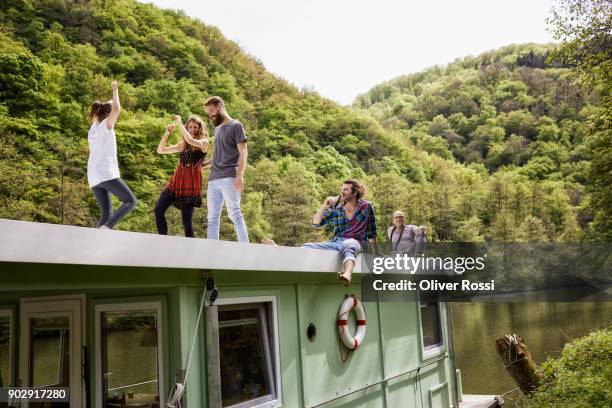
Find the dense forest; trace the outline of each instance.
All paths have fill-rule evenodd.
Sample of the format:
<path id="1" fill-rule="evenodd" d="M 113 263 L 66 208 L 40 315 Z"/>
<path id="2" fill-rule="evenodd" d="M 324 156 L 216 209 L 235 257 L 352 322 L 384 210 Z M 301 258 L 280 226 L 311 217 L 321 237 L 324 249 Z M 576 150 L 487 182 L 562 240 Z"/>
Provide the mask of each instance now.
<path id="1" fill-rule="evenodd" d="M 593 202 L 599 192 L 589 189 L 591 120 L 603 102 L 601 87 L 584 85 L 552 45 L 514 45 L 387 82 L 358 97 L 353 107 L 342 107 L 307 89 L 301 90 L 267 72 L 262 62 L 246 54 L 216 28 L 188 17 L 179 11 L 163 10 L 131 0 L 0 0 L 0 217 L 93 227 L 99 211 L 86 181 L 88 111 L 92 100 L 110 98 L 110 80 L 118 79 L 123 109 L 116 127 L 121 174 L 140 200 L 135 211 L 118 226 L 124 230 L 155 232 L 153 205 L 179 160 L 177 156 L 156 154 L 156 146 L 173 114 L 204 116 L 202 101 L 214 94 L 225 98 L 230 115 L 243 122 L 249 141 L 249 158 L 242 207 L 254 242 L 267 235 L 284 244 L 295 245 L 324 236 L 310 227 L 310 217 L 325 196 L 336 194 L 343 178 L 354 177 L 364 181 L 376 209 L 381 233 L 390 222 L 393 210 L 403 209 L 411 223 L 428 225 L 433 240 L 578 241 L 597 239 L 610 233 Z M 204 237 L 206 220 L 204 207 L 196 212 L 196 236 Z M 182 230 L 178 211 L 170 210 L 170 233 L 179 235 Z M 233 239 L 233 229 L 225 216 L 222 237 Z"/>

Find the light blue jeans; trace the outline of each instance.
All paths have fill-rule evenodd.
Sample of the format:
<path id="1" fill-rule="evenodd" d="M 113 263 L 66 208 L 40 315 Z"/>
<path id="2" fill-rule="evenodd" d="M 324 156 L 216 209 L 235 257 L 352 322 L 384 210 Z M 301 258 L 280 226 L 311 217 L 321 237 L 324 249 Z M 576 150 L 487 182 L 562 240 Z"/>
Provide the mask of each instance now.
<path id="1" fill-rule="evenodd" d="M 235 178 L 233 177 L 209 180 L 207 191 L 207 218 L 208 222 L 207 231 L 207 239 L 219 240 L 220 219 L 224 202 L 225 202 L 229 217 L 234 225 L 237 237 L 239 242 L 249 242 L 247 229 L 245 221 L 240 209 L 240 192 L 235 191 Z"/>
<path id="2" fill-rule="evenodd" d="M 332 250 L 337 251 L 341 253 L 343 258 L 343 264 L 350 260 L 356 261 L 356 254 L 362 251 L 362 247 L 359 241 L 352 238 L 346 239 L 338 237 L 334 237 L 332 240 L 324 242 L 316 243 L 305 243 L 303 247 L 315 249 Z"/>

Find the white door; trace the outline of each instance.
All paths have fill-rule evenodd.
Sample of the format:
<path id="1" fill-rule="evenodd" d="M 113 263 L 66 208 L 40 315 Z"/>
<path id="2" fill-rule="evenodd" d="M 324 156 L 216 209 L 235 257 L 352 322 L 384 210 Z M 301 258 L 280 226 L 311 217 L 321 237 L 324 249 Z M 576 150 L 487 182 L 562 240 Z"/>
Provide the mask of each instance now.
<path id="1" fill-rule="evenodd" d="M 83 332 L 83 317 L 84 297 L 33 298 L 22 300 L 20 309 L 21 343 L 19 359 L 19 378 L 22 387 L 69 387 L 70 395 L 70 402 L 39 403 L 21 404 L 26 408 L 50 407 L 57 408 L 79 408 L 84 406 L 84 390 L 82 360 L 82 352 L 84 343 Z"/>

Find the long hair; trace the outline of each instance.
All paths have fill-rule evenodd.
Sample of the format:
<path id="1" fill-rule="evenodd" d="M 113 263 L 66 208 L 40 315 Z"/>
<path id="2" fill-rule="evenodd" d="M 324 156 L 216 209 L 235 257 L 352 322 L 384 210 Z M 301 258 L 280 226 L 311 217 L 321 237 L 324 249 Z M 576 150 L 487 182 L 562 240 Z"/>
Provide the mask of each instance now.
<path id="1" fill-rule="evenodd" d="M 351 185 L 352 189 L 352 191 L 355 195 L 357 199 L 358 200 L 362 198 L 365 194 L 366 193 L 366 189 L 364 185 L 360 182 L 356 180 L 350 179 L 343 181 L 343 184 L 347 184 Z"/>
<path id="2" fill-rule="evenodd" d="M 112 101 L 103 102 L 99 100 L 97 100 L 92 103 L 88 117 L 89 122 L 91 125 L 95 121 L 99 123 L 100 122 L 107 118 L 110 113 L 112 109 Z"/>
<path id="3" fill-rule="evenodd" d="M 190 116 L 185 125 L 186 129 L 191 122 L 195 123 L 199 126 L 199 130 L 197 134 L 196 134 L 194 138 L 199 140 L 203 138 L 208 136 L 208 132 L 201 118 L 197 116 L 194 115 Z M 193 146 L 189 145 L 190 146 L 192 150 L 199 150 L 199 149 Z M 187 148 L 187 146 L 184 147 Z"/>

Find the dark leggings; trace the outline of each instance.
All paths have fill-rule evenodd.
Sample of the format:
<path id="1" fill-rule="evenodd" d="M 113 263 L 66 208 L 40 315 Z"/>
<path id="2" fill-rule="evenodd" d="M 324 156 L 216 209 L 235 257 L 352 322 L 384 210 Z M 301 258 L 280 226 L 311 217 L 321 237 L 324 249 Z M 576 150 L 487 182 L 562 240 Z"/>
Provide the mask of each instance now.
<path id="1" fill-rule="evenodd" d="M 158 233 L 162 235 L 167 235 L 168 231 L 167 221 L 166 223 L 165 213 L 175 200 L 167 191 L 162 191 L 154 209 L 155 216 Z M 184 232 L 186 237 L 194 237 L 193 227 L 192 222 L 194 206 L 184 205 L 181 209 L 182 221 Z"/>
<path id="2" fill-rule="evenodd" d="M 101 215 L 97 227 L 106 226 L 112 229 L 120 219 L 124 217 L 133 210 L 137 203 L 137 199 L 125 182 L 120 178 L 116 178 L 98 184 L 92 188 L 93 193 L 97 201 L 101 211 Z M 123 204 L 113 213 L 111 194 L 116 196 Z"/>

